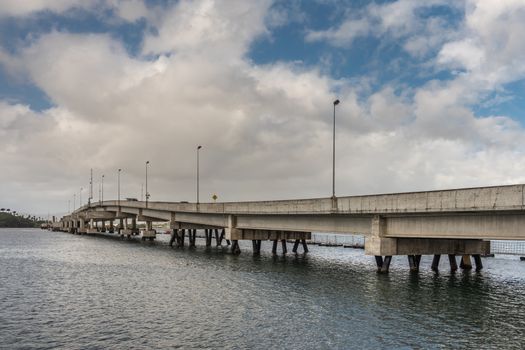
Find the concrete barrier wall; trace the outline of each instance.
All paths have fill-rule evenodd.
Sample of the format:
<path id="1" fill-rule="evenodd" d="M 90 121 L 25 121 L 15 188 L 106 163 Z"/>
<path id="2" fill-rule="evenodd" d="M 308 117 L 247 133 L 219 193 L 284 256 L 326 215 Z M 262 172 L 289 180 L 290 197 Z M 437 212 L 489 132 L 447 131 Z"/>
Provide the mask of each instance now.
<path id="1" fill-rule="evenodd" d="M 374 195 L 343 197 L 337 198 L 336 207 L 336 213 L 355 213 L 370 214 L 440 212 L 481 211 L 524 210 L 524 185 L 510 185 L 508 186 L 486 187 L 465 189 Z M 198 206 L 194 203 L 160 202 L 148 202 L 148 209 L 157 210 L 172 212 L 191 212 L 214 213 L 243 214 L 328 214 L 334 212 L 332 199 L 328 198 L 313 199 L 243 202 L 209 203 L 202 203 Z M 135 201 L 120 201 L 121 207 L 134 208 L 145 208 L 145 202 Z M 106 201 L 102 203 L 102 207 L 114 207 L 118 205 L 118 201 Z M 76 211 L 77 212 L 85 210 L 87 205 Z M 100 206 L 98 202 L 91 205 L 95 207 Z"/>

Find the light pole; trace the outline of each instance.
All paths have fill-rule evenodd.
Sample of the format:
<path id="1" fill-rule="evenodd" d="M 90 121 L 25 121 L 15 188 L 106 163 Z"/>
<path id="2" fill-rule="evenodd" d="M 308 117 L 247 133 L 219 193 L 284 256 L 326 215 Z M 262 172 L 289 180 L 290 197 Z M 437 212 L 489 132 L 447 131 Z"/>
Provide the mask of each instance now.
<path id="1" fill-rule="evenodd" d="M 89 186 L 90 184 L 89 192 L 88 203 L 88 207 L 90 207 L 91 201 L 92 199 L 93 201 L 93 170 L 91 167 L 90 172 L 90 181 Z"/>
<path id="2" fill-rule="evenodd" d="M 146 208 L 148 205 L 148 200 L 150 196 L 148 190 L 148 166 L 150 162 L 148 161 L 146 161 L 145 166 L 145 171 L 146 169 L 145 176 L 145 190 Z"/>
<path id="3" fill-rule="evenodd" d="M 333 166 L 332 187 L 332 198 L 334 199 L 336 198 L 335 193 L 335 157 L 336 145 L 335 140 L 336 122 L 335 113 L 336 107 L 340 102 L 337 98 L 333 103 L 333 158 Z"/>
<path id="4" fill-rule="evenodd" d="M 119 168 L 118 171 L 118 200 L 119 212 L 120 210 L 120 174 L 122 169 Z"/>
<path id="5" fill-rule="evenodd" d="M 101 177 L 101 200 L 103 203 L 104 199 L 104 179 L 105 175 L 103 174 Z"/>
<path id="6" fill-rule="evenodd" d="M 74 201 L 73 199 L 73 211 L 75 211 L 76 205 L 76 194 L 74 194 L 73 197 Z"/>
<path id="7" fill-rule="evenodd" d="M 197 204 L 199 204 L 199 153 L 201 152 L 199 152 L 202 147 L 201 145 L 198 145 L 197 150 Z"/>
<path id="8" fill-rule="evenodd" d="M 71 204 L 69 199 L 68 201 L 68 213 L 71 213 L 70 203 Z"/>
<path id="9" fill-rule="evenodd" d="M 82 193 L 83 189 L 81 186 L 80 190 L 79 195 L 80 193 L 79 198 L 79 209 L 82 205 Z"/>

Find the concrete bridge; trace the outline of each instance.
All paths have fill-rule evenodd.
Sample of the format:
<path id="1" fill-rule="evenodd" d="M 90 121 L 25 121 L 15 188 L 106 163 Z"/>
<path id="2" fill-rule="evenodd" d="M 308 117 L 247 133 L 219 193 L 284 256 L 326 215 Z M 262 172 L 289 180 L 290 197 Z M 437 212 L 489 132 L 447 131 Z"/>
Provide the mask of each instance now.
<path id="1" fill-rule="evenodd" d="M 254 253 L 259 253 L 262 241 L 272 240 L 274 254 L 280 241 L 283 253 L 287 253 L 287 241 L 293 240 L 293 253 L 301 247 L 307 252 L 307 241 L 311 236 L 311 232 L 356 233 L 365 235 L 365 253 L 375 257 L 379 272 L 388 272 L 392 255 L 407 255 L 410 269 L 417 272 L 421 255 L 434 255 L 432 269 L 438 271 L 441 255 L 448 255 L 451 270 L 457 270 L 456 256 L 460 255 L 460 268 L 472 268 L 471 255 L 475 261 L 477 270 L 482 268 L 481 255 L 488 254 L 490 249 L 490 240 L 525 240 L 525 185 L 516 185 L 390 194 L 295 200 L 215 203 L 158 202 L 130 201 L 126 200 L 97 202 L 82 207 L 60 220 L 59 229 L 71 232 L 88 234 L 101 231 L 116 232 L 124 236 L 139 235 L 137 221 L 146 221 L 146 227 L 142 232 L 142 239 L 154 239 L 156 234 L 152 227 L 152 222 L 169 222 L 172 233 L 170 245 L 184 246 L 185 237 L 187 232 L 190 246 L 195 246 L 196 230 L 204 230 L 207 245 L 212 245 L 213 234 L 218 245 L 224 240 L 230 243 L 233 254 L 240 253 L 238 240 L 252 240 Z"/>

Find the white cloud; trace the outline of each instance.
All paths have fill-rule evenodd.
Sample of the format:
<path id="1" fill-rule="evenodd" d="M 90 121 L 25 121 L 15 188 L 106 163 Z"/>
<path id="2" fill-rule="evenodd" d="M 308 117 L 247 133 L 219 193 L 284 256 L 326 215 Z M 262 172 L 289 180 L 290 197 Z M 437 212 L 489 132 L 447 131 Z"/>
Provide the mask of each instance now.
<path id="1" fill-rule="evenodd" d="M 83 6 L 82 3 L 86 3 L 85 1 L 77 0 L 3 0 L 0 9 L 0 17 L 5 16 L 17 17 L 30 15 L 42 11 L 48 11 L 60 13 L 72 8 L 80 6 Z"/>
<path id="2" fill-rule="evenodd" d="M 396 40 L 403 38 L 407 40 L 403 46 L 412 56 L 419 57 L 425 56 L 448 38 L 453 35 L 452 31 L 443 20 L 438 17 L 422 17 L 418 12 L 438 6 L 447 6 L 456 7 L 460 3 L 446 0 L 418 1 L 414 0 L 399 0 L 380 4 L 372 3 L 361 10 L 349 10 L 347 17 L 339 25 L 323 30 L 308 30 L 305 37 L 306 42 L 321 41 L 326 41 L 335 46 L 344 47 L 350 47 L 356 38 L 369 36 L 376 37 L 388 36 Z"/>
<path id="3" fill-rule="evenodd" d="M 437 62 L 445 68 L 460 68 L 466 70 L 471 81 L 487 89 L 492 89 L 502 84 L 525 78 L 525 42 L 522 35 L 525 31 L 525 1 L 519 0 L 501 2 L 484 0 L 472 0 L 467 3 L 466 9 L 465 26 L 461 39 L 447 43 L 443 47 L 439 53 Z"/>
<path id="4" fill-rule="evenodd" d="M 126 21 L 133 22 L 141 18 L 149 17 L 149 12 L 143 0 L 91 0 L 87 1 L 83 0 L 2 0 L 0 8 L 0 18 L 5 17 L 23 18 L 44 12 L 48 12 L 60 14 L 73 10 L 85 10 L 93 12 L 104 10 L 113 10 L 116 16 L 121 19 Z"/>
<path id="5" fill-rule="evenodd" d="M 218 59 L 234 59 L 245 53 L 249 45 L 255 37 L 266 33 L 265 21 L 265 15 L 271 4 L 269 0 L 253 2 L 248 2 L 240 0 L 234 0 L 226 2 L 210 0 L 203 0 L 199 1 L 182 1 L 162 12 L 156 26 L 158 33 L 146 36 L 143 50 L 144 54 L 152 54 L 169 52 L 184 53 L 194 53 L 208 55 L 213 55 Z"/>
<path id="6" fill-rule="evenodd" d="M 519 124 L 503 116 L 476 118 L 469 106 L 479 100 L 479 93 L 470 77 L 464 74 L 449 82 L 430 82 L 419 88 L 406 89 L 389 83 L 369 93 L 361 80 L 334 80 L 318 68 L 284 63 L 257 65 L 244 56 L 253 40 L 269 31 L 265 24 L 269 4 L 239 2 L 226 9 L 223 2 L 182 2 L 158 17 L 157 9 L 149 9 L 145 16 L 140 9 L 127 19 L 146 17 L 160 34 L 146 37 L 144 53 L 154 53 L 154 59 L 131 57 L 120 42 L 108 35 L 53 32 L 44 35 L 14 56 L 3 54 L 4 67 L 18 75 L 20 68 L 54 102 L 55 107 L 39 113 L 21 104 L 0 103 L 0 162 L 6 170 L 0 173 L 2 197 L 10 206 L 45 213 L 49 202 L 51 212 L 63 210 L 74 192 L 88 183 L 89 169 L 93 166 L 96 176 L 106 174 L 106 198 L 116 197 L 116 169 L 122 168 L 122 196 L 139 197 L 144 175 L 144 161 L 151 160 L 151 200 L 194 200 L 195 146 L 201 143 L 201 191 L 203 201 L 216 192 L 221 200 L 237 200 L 329 196 L 331 174 L 332 100 L 337 96 L 342 102 L 337 108 L 337 190 L 340 195 L 510 183 L 525 180 L 522 158 L 525 151 L 524 131 Z M 385 25 L 403 33 L 404 27 L 391 17 Z M 454 65 L 461 64 L 461 55 L 455 55 Z"/>

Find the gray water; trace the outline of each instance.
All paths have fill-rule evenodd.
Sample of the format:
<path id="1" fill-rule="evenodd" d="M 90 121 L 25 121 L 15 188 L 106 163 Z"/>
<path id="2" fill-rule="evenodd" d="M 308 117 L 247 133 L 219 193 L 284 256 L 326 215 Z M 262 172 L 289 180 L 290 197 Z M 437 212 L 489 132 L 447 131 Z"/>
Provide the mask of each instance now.
<path id="1" fill-rule="evenodd" d="M 310 254 L 272 257 L 270 243 L 263 244 L 263 254 L 258 257 L 252 256 L 250 244 L 241 243 L 242 255 L 233 257 L 225 248 L 205 248 L 201 239 L 196 249 L 168 248 L 166 235 L 153 243 L 98 236 L 83 236 L 37 230 L 0 229 L 0 349 L 142 349 L 165 348 L 294 349 L 431 348 L 525 348 L 525 263 L 517 259 L 487 258 L 483 260 L 485 268 L 482 272 L 459 272 L 451 275 L 443 261 L 440 275 L 430 272 L 430 257 L 424 257 L 419 275 L 408 272 L 406 257 L 395 257 L 389 275 L 376 275 L 372 257 L 364 256 L 362 250 L 312 246 Z"/>

